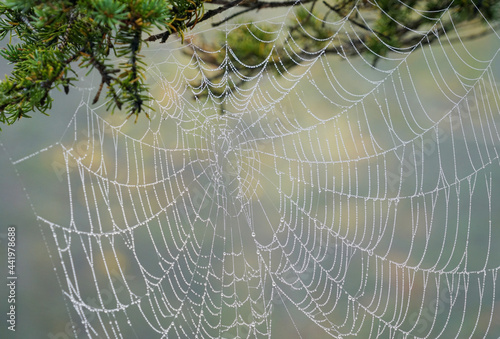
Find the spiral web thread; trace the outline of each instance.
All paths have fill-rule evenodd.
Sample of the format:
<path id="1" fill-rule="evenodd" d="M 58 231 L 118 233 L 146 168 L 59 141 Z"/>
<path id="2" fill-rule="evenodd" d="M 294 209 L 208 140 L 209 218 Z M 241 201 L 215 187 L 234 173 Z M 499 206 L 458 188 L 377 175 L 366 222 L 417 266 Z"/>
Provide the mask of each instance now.
<path id="1" fill-rule="evenodd" d="M 193 34 L 184 45 L 174 41 L 148 47 L 152 61 L 147 74 L 155 82 L 151 92 L 155 112 L 134 124 L 91 104 L 96 85 L 81 89 L 82 100 L 69 125 L 51 146 L 15 161 L 16 166 L 48 159 L 59 182 L 61 213 L 56 216 L 44 214 L 43 199 L 32 198 L 70 310 L 74 336 L 96 338 L 348 338 L 438 338 L 497 337 L 500 333 L 500 299 L 497 287 L 500 260 L 499 195 L 500 93 L 497 83 L 500 36 L 490 24 L 484 23 L 492 43 L 488 52 L 475 48 L 464 37 L 471 32 L 438 30 L 441 20 L 453 20 L 445 9 L 427 31 L 413 32 L 418 38 L 413 48 L 399 49 L 395 47 L 374 66 L 365 53 L 356 53 L 359 29 L 346 19 L 315 19 L 330 28 L 331 36 L 318 38 L 302 26 L 305 35 L 322 43 L 316 51 L 303 51 L 289 34 L 285 23 L 296 21 L 296 6 L 278 15 L 249 25 L 231 22 Z M 266 60 L 246 68 L 259 68 L 255 73 L 242 74 L 235 65 L 242 62 L 228 44 L 209 52 L 197 37 L 224 33 L 227 39 L 239 29 L 264 30 L 271 40 L 261 40 L 261 46 L 283 46 L 298 64 L 294 67 Z M 336 56 L 324 52 L 342 37 L 351 42 L 350 53 L 340 49 Z M 224 56 L 218 69 L 203 61 L 202 55 Z M 352 8 L 362 23 L 361 2 Z M 213 73 L 229 69 L 219 80 L 213 81 Z M 416 8 L 413 15 L 427 15 Z"/>

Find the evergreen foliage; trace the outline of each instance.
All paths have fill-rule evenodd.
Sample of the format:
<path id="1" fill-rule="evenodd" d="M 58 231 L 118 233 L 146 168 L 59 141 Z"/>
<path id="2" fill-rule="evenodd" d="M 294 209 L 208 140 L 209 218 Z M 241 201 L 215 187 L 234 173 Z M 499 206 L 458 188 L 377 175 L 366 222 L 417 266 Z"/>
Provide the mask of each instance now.
<path id="1" fill-rule="evenodd" d="M 144 36 L 150 34 L 155 27 L 171 33 L 176 32 L 182 33 L 188 25 L 196 22 L 202 14 L 203 6 L 202 0 L 136 0 L 125 1 L 105 0 L 57 0 L 48 2 L 37 0 L 8 0 L 0 4 L 0 39 L 14 36 L 21 42 L 8 45 L 0 54 L 15 66 L 12 74 L 0 83 L 0 122 L 11 124 L 22 117 L 29 117 L 30 112 L 37 110 L 45 114 L 50 108 L 53 100 L 49 92 L 55 88 L 63 90 L 67 93 L 76 79 L 74 70 L 75 66 L 97 70 L 101 76 L 101 84 L 93 103 L 99 99 L 103 86 L 107 87 L 110 109 L 123 108 L 131 115 L 138 115 L 148 103 L 148 89 L 145 84 L 144 61 L 140 53 L 144 43 Z M 116 57 L 125 60 L 117 65 L 112 62 Z"/>

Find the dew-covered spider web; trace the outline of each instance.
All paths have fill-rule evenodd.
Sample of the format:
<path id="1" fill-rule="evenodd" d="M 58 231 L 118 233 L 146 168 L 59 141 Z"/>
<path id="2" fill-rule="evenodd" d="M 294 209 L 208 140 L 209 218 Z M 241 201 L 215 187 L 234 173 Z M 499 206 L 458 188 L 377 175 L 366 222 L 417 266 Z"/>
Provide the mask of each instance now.
<path id="1" fill-rule="evenodd" d="M 68 126 L 36 153 L 22 155 L 13 161 L 26 184 L 68 306 L 75 338 L 497 338 L 500 334 L 500 294 L 497 287 L 500 262 L 500 87 L 500 35 L 493 23 L 481 22 L 462 30 L 448 9 L 443 9 L 423 31 L 413 29 L 411 47 L 385 46 L 391 51 L 375 59 L 362 42 L 371 27 L 365 0 L 354 4 L 348 16 L 325 15 L 299 3 L 290 8 L 231 20 L 218 26 L 198 25 L 183 42 L 173 37 L 164 44 L 151 43 L 146 51 L 153 109 L 135 123 L 122 114 L 105 112 L 106 104 L 92 105 L 99 78 L 74 95 L 82 99 Z M 248 65 L 231 43 L 245 29 L 269 57 Z M 23 168 L 34 164 L 51 168 L 51 180 L 23 177 Z M 329 32 L 319 37 L 297 16 L 299 8 Z M 410 14 L 415 17 L 431 15 L 415 7 Z M 305 49 L 295 37 L 306 37 L 312 43 Z M 45 212 L 54 202 L 59 205 L 57 214 Z M 301 34 L 291 36 L 290 24 Z M 351 17 L 366 27 L 353 24 Z"/>

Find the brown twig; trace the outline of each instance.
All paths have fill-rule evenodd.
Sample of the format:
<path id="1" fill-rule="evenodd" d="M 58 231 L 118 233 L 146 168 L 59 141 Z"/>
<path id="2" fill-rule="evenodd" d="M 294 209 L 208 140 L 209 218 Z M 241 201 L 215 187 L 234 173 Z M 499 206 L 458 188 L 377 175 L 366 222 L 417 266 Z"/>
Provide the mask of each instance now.
<path id="1" fill-rule="evenodd" d="M 269 8 L 288 7 L 300 4 L 304 4 L 316 1 L 318 0 L 296 0 L 279 2 L 259 1 L 236 0 L 230 1 L 212 0 L 210 4 L 223 5 L 215 9 L 207 11 L 199 20 L 190 23 L 186 25 L 187 28 L 191 28 L 198 23 L 205 21 L 219 14 L 237 6 L 250 8 L 249 10 L 245 10 L 231 16 L 232 18 L 252 10 L 258 10 L 264 8 Z M 160 43 L 165 43 L 171 34 L 170 30 L 150 36 L 144 40 L 150 42 L 160 40 Z M 226 19 L 214 25 L 219 25 L 229 19 Z"/>
<path id="2" fill-rule="evenodd" d="M 376 34 L 384 37 L 386 38 L 388 37 L 384 34 L 379 32 L 353 19 L 349 16 L 345 16 L 344 13 L 342 13 L 340 8 L 335 8 L 337 7 L 332 6 L 325 1 L 323 1 L 323 4 L 331 10 L 336 13 L 340 16 L 342 17 L 346 17 L 347 20 L 356 26 L 365 30 L 376 33 Z"/>

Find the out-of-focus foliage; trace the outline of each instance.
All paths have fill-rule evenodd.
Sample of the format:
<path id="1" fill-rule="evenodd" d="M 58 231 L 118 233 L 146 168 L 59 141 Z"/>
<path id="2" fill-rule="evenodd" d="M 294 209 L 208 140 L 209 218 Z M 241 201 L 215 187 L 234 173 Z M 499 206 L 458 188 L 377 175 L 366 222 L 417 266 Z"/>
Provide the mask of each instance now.
<path id="1" fill-rule="evenodd" d="M 279 40 L 278 33 L 283 28 L 259 24 L 245 24 L 224 34 L 218 41 L 207 43 L 199 42 L 193 45 L 192 55 L 196 49 L 196 54 L 213 67 L 212 75 L 192 84 L 197 90 L 196 96 L 202 98 L 207 96 L 222 97 L 240 85 L 248 78 L 259 74 L 265 65 L 267 71 L 280 74 L 309 59 L 311 54 L 337 54 L 341 56 L 363 54 L 375 63 L 393 50 L 410 50 L 431 42 L 440 34 L 444 32 L 449 33 L 463 26 L 485 20 L 495 22 L 500 18 L 500 2 L 493 0 L 474 1 L 466 0 L 412 0 L 408 1 L 390 0 L 369 1 L 348 0 L 306 1 L 309 7 L 299 6 L 285 29 L 287 38 Z M 343 31 L 334 30 L 328 22 L 339 22 L 343 20 L 351 24 Z M 257 9 L 266 8 L 262 2 L 250 2 L 248 7 Z M 220 66 L 226 64 L 227 59 L 232 61 L 232 68 Z M 476 31 L 470 38 L 482 35 Z M 423 34 L 431 30 L 437 34 Z M 248 11 L 243 9 L 242 14 Z"/>

